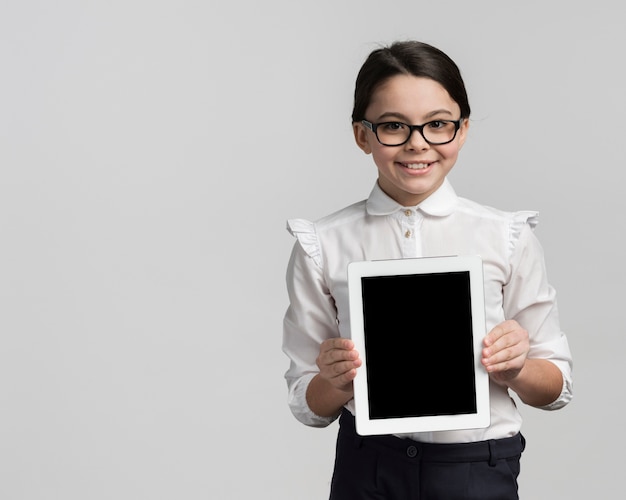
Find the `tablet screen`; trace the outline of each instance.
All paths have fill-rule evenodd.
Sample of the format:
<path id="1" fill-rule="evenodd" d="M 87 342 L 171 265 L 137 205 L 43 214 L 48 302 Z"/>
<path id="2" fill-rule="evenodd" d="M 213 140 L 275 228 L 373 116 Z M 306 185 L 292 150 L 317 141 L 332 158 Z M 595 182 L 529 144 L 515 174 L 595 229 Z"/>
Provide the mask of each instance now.
<path id="1" fill-rule="evenodd" d="M 391 276 L 362 277 L 362 286 L 365 346 L 367 353 L 368 399 L 371 419 L 394 417 L 446 415 L 476 412 L 476 398 L 474 378 L 474 362 L 469 271 Z M 398 393 L 411 395 L 409 397 L 398 397 Z"/>
<path id="2" fill-rule="evenodd" d="M 485 333 L 484 290 L 482 260 L 474 255 L 379 261 L 352 262 L 348 268 L 349 300 L 352 338 L 363 362 L 354 381 L 354 394 L 357 431 L 361 434 L 393 434 L 486 427 L 490 420 L 488 374 L 480 362 L 482 343 Z"/>

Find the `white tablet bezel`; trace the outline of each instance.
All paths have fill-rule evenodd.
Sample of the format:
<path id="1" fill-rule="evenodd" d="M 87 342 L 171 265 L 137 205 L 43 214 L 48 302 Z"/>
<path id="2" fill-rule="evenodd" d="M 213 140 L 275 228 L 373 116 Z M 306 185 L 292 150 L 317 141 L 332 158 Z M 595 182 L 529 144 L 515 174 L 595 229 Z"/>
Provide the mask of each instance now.
<path id="1" fill-rule="evenodd" d="M 348 265 L 349 301 L 352 339 L 363 363 L 354 381 L 354 400 L 356 411 L 355 415 L 357 432 L 362 435 L 398 434 L 478 428 L 484 428 L 490 424 L 489 383 L 488 373 L 480 361 L 482 348 L 482 342 L 486 332 L 483 269 L 482 259 L 477 256 L 447 256 L 422 258 L 353 262 Z M 464 414 L 378 418 L 374 419 L 370 418 L 368 395 L 367 366 L 368 354 L 365 348 L 362 287 L 362 278 L 367 277 L 446 273 L 459 271 L 469 273 L 472 333 L 473 340 L 476 413 Z M 443 372 L 434 376 L 446 376 Z M 407 396 L 399 393 L 400 398 Z"/>

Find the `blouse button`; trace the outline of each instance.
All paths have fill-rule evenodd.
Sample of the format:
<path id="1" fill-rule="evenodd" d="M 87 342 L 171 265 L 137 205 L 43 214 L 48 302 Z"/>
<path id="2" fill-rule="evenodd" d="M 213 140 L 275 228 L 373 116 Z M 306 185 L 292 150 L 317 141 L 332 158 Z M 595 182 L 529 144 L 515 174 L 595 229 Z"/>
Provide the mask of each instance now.
<path id="1" fill-rule="evenodd" d="M 408 229 L 405 233 L 405 238 L 410 238 L 412 234 L 413 233 L 409 230 Z"/>
<path id="2" fill-rule="evenodd" d="M 407 209 L 404 212 L 404 213 L 407 217 L 410 216 L 411 216 L 412 212 L 411 210 Z"/>

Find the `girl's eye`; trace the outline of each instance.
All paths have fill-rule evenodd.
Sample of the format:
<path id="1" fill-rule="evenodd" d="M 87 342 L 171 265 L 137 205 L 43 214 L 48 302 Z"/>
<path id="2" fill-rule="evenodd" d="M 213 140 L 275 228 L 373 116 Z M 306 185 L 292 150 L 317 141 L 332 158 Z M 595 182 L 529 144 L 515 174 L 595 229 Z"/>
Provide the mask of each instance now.
<path id="1" fill-rule="evenodd" d="M 405 130 L 407 126 L 403 123 L 399 122 L 388 122 L 383 124 L 382 124 L 385 131 L 386 132 L 399 132 Z"/>
<path id="2" fill-rule="evenodd" d="M 439 129 L 444 128 L 447 124 L 447 122 L 437 120 L 428 123 L 429 128 L 434 129 Z"/>

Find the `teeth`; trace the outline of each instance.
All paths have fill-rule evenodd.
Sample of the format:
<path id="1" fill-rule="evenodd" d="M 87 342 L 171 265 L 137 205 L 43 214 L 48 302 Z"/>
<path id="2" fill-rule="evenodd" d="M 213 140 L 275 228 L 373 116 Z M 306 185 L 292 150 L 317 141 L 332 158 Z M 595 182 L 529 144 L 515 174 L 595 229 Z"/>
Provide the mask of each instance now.
<path id="1" fill-rule="evenodd" d="M 412 164 L 405 164 L 406 167 L 410 169 L 423 169 L 429 166 L 428 165 L 427 163 L 414 163 Z"/>

